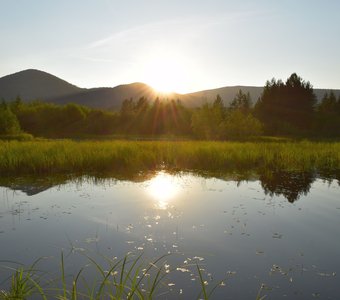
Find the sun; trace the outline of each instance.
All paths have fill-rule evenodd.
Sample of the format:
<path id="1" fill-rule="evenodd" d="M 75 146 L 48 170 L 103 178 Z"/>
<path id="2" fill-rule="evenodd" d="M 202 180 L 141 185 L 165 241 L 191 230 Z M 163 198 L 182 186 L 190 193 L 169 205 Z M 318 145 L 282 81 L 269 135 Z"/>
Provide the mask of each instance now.
<path id="1" fill-rule="evenodd" d="M 163 94 L 168 94 L 176 92 L 179 93 L 184 91 L 188 88 L 187 86 L 191 68 L 188 65 L 188 61 L 182 56 L 174 51 L 172 52 L 168 50 L 160 49 L 153 51 L 146 56 L 144 60 L 143 67 L 143 72 L 144 82 L 150 85 L 156 91 Z"/>
<path id="2" fill-rule="evenodd" d="M 176 91 L 179 87 L 178 76 L 178 72 L 179 74 L 181 68 L 178 62 L 168 58 L 163 58 L 159 57 L 149 62 L 148 82 L 157 92 L 164 93 L 172 93 Z"/>
<path id="3" fill-rule="evenodd" d="M 160 209 L 166 209 L 170 201 L 175 198 L 178 193 L 179 193 L 180 189 L 179 183 L 176 181 L 174 177 L 164 172 L 160 172 L 148 182 L 146 187 L 146 191 L 156 202 L 156 207 Z"/>

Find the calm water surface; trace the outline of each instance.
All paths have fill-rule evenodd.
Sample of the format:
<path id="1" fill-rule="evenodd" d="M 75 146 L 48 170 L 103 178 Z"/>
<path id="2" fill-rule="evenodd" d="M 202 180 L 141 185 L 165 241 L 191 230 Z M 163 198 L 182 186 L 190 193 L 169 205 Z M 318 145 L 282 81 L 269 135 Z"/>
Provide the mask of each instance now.
<path id="1" fill-rule="evenodd" d="M 9 261 L 31 265 L 37 258 L 47 257 L 37 264 L 52 277 L 60 273 L 60 257 L 62 250 L 65 256 L 66 273 L 74 275 L 89 262 L 85 255 L 93 257 L 99 262 L 105 256 L 122 258 L 128 252 L 143 253 L 143 259 L 148 261 L 169 253 L 162 261 L 170 271 L 160 290 L 160 299 L 197 299 L 200 289 L 196 264 L 200 265 L 208 289 L 223 281 L 214 292 L 212 299 L 254 299 L 263 283 L 262 295 L 267 295 L 267 299 L 340 299 L 339 277 L 340 273 L 340 188 L 337 180 L 323 180 L 316 177 L 311 179 L 308 174 L 281 174 L 279 180 L 274 180 L 272 176 L 241 181 L 203 177 L 187 173 L 172 175 L 165 172 L 159 172 L 139 182 L 108 179 L 83 178 L 67 181 L 58 185 L 29 185 L 21 183 L 0 187 L 0 287 L 6 287 L 7 282 L 3 282 L 9 274 L 6 266 L 16 266 Z M 94 270 L 83 273 L 89 281 L 93 280 L 98 274 Z"/>

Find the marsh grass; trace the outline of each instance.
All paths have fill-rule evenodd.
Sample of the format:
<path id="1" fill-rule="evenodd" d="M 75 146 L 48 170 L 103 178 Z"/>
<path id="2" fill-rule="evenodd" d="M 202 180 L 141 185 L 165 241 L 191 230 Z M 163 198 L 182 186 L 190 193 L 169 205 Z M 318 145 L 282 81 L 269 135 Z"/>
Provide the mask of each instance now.
<path id="1" fill-rule="evenodd" d="M 26 299 L 31 297 L 35 297 L 38 293 L 44 300 L 47 297 L 45 296 L 41 286 L 41 278 L 43 277 L 44 273 L 37 269 L 36 266 L 41 259 L 37 259 L 31 266 L 27 268 L 20 266 L 16 268 L 7 268 L 14 272 L 10 279 L 10 287 L 8 291 L 0 290 L 0 300 L 15 299 Z"/>
<path id="2" fill-rule="evenodd" d="M 82 275 L 84 269 L 89 267 L 89 263 L 86 267 L 80 269 L 76 275 L 70 278 L 65 272 L 66 267 L 63 252 L 60 261 L 60 277 L 53 279 L 48 279 L 49 274 L 43 273 L 36 268 L 39 258 L 31 267 L 25 268 L 21 266 L 17 268 L 9 268 L 14 272 L 10 279 L 10 284 L 8 291 L 0 290 L 0 300 L 49 299 L 69 300 L 86 299 L 94 300 L 107 299 L 142 299 L 160 299 L 171 291 L 163 291 L 167 285 L 166 277 L 171 271 L 165 267 L 166 260 L 164 259 L 171 254 L 164 255 L 148 263 L 142 261 L 143 254 L 136 255 L 128 254 L 122 259 L 116 260 L 105 258 L 107 264 L 103 265 L 99 264 L 96 260 L 85 254 L 92 267 L 97 270 L 98 276 L 96 280 L 90 284 L 86 280 Z M 213 293 L 221 282 L 218 283 L 208 290 L 200 267 L 196 264 L 199 282 L 197 299 L 210 299 Z"/>
<path id="3" fill-rule="evenodd" d="M 34 139 L 33 135 L 26 133 L 18 133 L 18 134 L 0 135 L 0 140 L 9 141 L 13 140 L 18 141 L 30 141 L 34 140 Z"/>
<path id="4" fill-rule="evenodd" d="M 263 284 L 261 284 L 260 288 L 256 297 L 256 300 L 264 300 L 266 297 L 266 295 L 261 295 L 263 290 L 264 290 L 266 286 Z"/>
<path id="5" fill-rule="evenodd" d="M 165 256 L 159 258 L 146 265 L 141 261 L 142 254 L 136 257 L 127 254 L 123 259 L 116 261 L 107 259 L 109 266 L 108 268 L 101 265 L 92 258 L 87 256 L 88 259 L 98 272 L 99 276 L 95 283 L 89 284 L 82 275 L 83 267 L 70 281 L 65 272 L 65 265 L 64 256 L 62 252 L 60 263 L 60 270 L 61 276 L 53 280 L 47 280 L 48 274 L 39 275 L 35 267 L 37 262 L 28 268 L 20 267 L 13 270 L 14 274 L 11 277 L 9 291 L 0 291 L 0 300 L 21 299 L 35 299 L 39 298 L 46 299 L 74 300 L 79 299 L 89 299 L 93 300 L 106 299 L 152 299 L 159 283 L 163 280 L 166 274 L 161 263 Z M 84 289 L 80 291 L 78 287 L 81 278 Z M 145 280 L 149 274 L 148 285 L 145 284 Z M 152 272 L 153 277 L 149 276 Z"/>
<path id="6" fill-rule="evenodd" d="M 228 142 L 172 141 L 82 141 L 61 140 L 57 141 L 0 141 L 0 175 L 67 174 L 116 173 L 120 172 L 133 173 L 140 171 L 163 169 L 171 170 L 214 171 L 258 169 L 304 170 L 323 169 L 340 169 L 340 143 L 323 143 L 304 141 L 296 142 Z"/>
<path id="7" fill-rule="evenodd" d="M 202 295 L 203 297 L 203 299 L 206 300 L 210 299 L 216 288 L 224 281 L 222 280 L 218 282 L 208 291 L 207 286 L 206 288 L 207 282 L 203 278 L 202 270 L 198 264 L 196 264 L 197 271 L 201 290 L 197 298 L 197 299 L 201 299 Z"/>

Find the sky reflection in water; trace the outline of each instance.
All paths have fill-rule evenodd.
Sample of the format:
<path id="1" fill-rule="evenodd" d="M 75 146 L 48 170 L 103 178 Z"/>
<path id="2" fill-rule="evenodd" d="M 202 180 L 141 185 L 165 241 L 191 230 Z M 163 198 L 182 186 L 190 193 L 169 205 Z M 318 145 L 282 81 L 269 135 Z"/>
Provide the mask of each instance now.
<path id="1" fill-rule="evenodd" d="M 255 299 L 258 290 L 262 283 L 266 284 L 265 294 L 274 299 L 310 299 L 314 297 L 325 299 L 337 299 L 339 294 L 337 279 L 340 269 L 338 254 L 340 250 L 339 232 L 340 224 L 340 189 L 337 181 L 324 181 L 307 174 L 282 174 L 262 175 L 259 180 L 240 181 L 205 178 L 184 173 L 173 175 L 160 171 L 148 180 L 139 182 L 84 178 L 55 186 L 51 186 L 47 189 L 30 187 L 22 183 L 11 189 L 4 187 L 0 189 L 0 260 L 10 260 L 30 264 L 38 257 L 48 256 L 55 257 L 42 262 L 41 268 L 57 273 L 61 250 L 65 251 L 68 274 L 74 274 L 88 262 L 83 254 L 87 254 L 100 260 L 101 255 L 112 257 L 122 257 L 128 252 L 142 253 L 146 260 L 170 253 L 164 264 L 171 270 L 165 282 L 166 298 L 171 299 L 189 299 L 197 297 L 199 289 L 196 264 L 202 268 L 209 287 L 213 287 L 218 280 L 223 280 L 223 284 L 216 289 L 213 299 Z M 88 272 L 88 278 L 96 276 L 94 272 Z"/>

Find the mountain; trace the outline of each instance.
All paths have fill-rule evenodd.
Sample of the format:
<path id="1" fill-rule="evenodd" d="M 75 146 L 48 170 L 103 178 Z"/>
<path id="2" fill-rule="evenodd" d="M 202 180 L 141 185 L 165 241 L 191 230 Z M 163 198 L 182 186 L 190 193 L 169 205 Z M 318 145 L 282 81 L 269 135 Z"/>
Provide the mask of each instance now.
<path id="1" fill-rule="evenodd" d="M 183 95 L 186 103 L 190 106 L 198 106 L 206 102 L 213 102 L 216 98 L 219 94 L 224 101 L 225 105 L 229 105 L 241 88 L 243 93 L 249 93 L 254 104 L 260 96 L 263 90 L 263 87 L 241 86 L 232 86 L 230 87 L 225 87 L 214 89 L 200 91 Z"/>
<path id="2" fill-rule="evenodd" d="M 53 97 L 58 97 L 78 93 L 84 90 L 57 77 L 48 73 L 39 70 L 31 69 L 26 70 L 9 75 L 0 78 L 0 99 L 2 98 L 8 100 L 15 99 L 18 95 L 25 101 L 40 99 L 42 100 Z"/>
<path id="3" fill-rule="evenodd" d="M 191 107 L 196 107 L 201 105 L 206 102 L 213 102 L 218 93 L 228 106 L 240 89 L 245 93 L 249 92 L 254 104 L 263 92 L 263 87 L 241 86 L 224 87 L 185 94 L 177 94 L 175 93 L 166 95 L 158 93 L 149 86 L 143 83 L 134 83 L 116 86 L 111 88 L 107 87 L 87 89 L 78 87 L 48 73 L 38 70 L 30 69 L 0 78 L 0 99 L 10 100 L 15 99 L 19 94 L 23 101 L 28 101 L 37 99 L 58 104 L 65 104 L 71 102 L 95 108 L 108 109 L 119 109 L 124 99 L 132 98 L 136 100 L 143 96 L 149 99 L 155 99 L 156 97 L 174 99 L 180 99 L 184 105 Z M 313 89 L 319 101 L 325 93 L 331 91 L 324 89 Z M 333 90 L 337 97 L 340 96 L 340 90 Z"/>
<path id="4" fill-rule="evenodd" d="M 148 99 L 154 99 L 158 97 L 162 98 L 166 97 L 173 98 L 177 98 L 176 94 L 169 95 L 165 95 L 157 92 L 149 86 L 143 83 L 132 83 L 130 84 L 120 85 L 113 88 L 94 88 L 82 91 L 79 93 L 71 95 L 66 95 L 59 97 L 51 97 L 46 99 L 47 101 L 60 104 L 65 104 L 70 102 L 95 108 L 117 109 L 122 105 L 123 100 L 132 98 L 136 100 L 142 97 L 146 97 Z"/>
<path id="5" fill-rule="evenodd" d="M 219 94 L 224 101 L 225 105 L 229 105 L 234 98 L 237 93 L 241 89 L 243 93 L 249 93 L 251 97 L 253 104 L 255 104 L 261 95 L 263 91 L 263 87 L 245 86 L 233 86 L 229 87 L 225 87 L 214 89 L 201 91 L 182 95 L 183 100 L 185 100 L 188 106 L 196 106 L 200 105 L 205 102 L 213 102 Z M 322 98 L 326 92 L 328 93 L 331 91 L 333 91 L 337 98 L 340 96 L 340 89 L 313 89 L 315 96 L 316 94 L 317 101 L 321 101 Z"/>
<path id="6" fill-rule="evenodd" d="M 90 89 L 80 88 L 65 81 L 55 76 L 45 72 L 33 69 L 29 69 L 0 78 L 0 99 L 4 99 L 10 101 L 14 99 L 19 95 L 24 102 L 35 100 L 41 100 L 58 104 L 65 104 L 71 102 L 95 108 L 112 109 L 116 109 L 120 107 L 123 100 L 131 98 L 138 99 L 143 96 L 153 100 L 157 97 L 164 98 L 165 95 L 157 92 L 149 86 L 143 83 L 134 83 L 121 85 L 111 88 L 94 88 Z M 177 98 L 177 94 L 172 94 L 165 97 Z"/>

